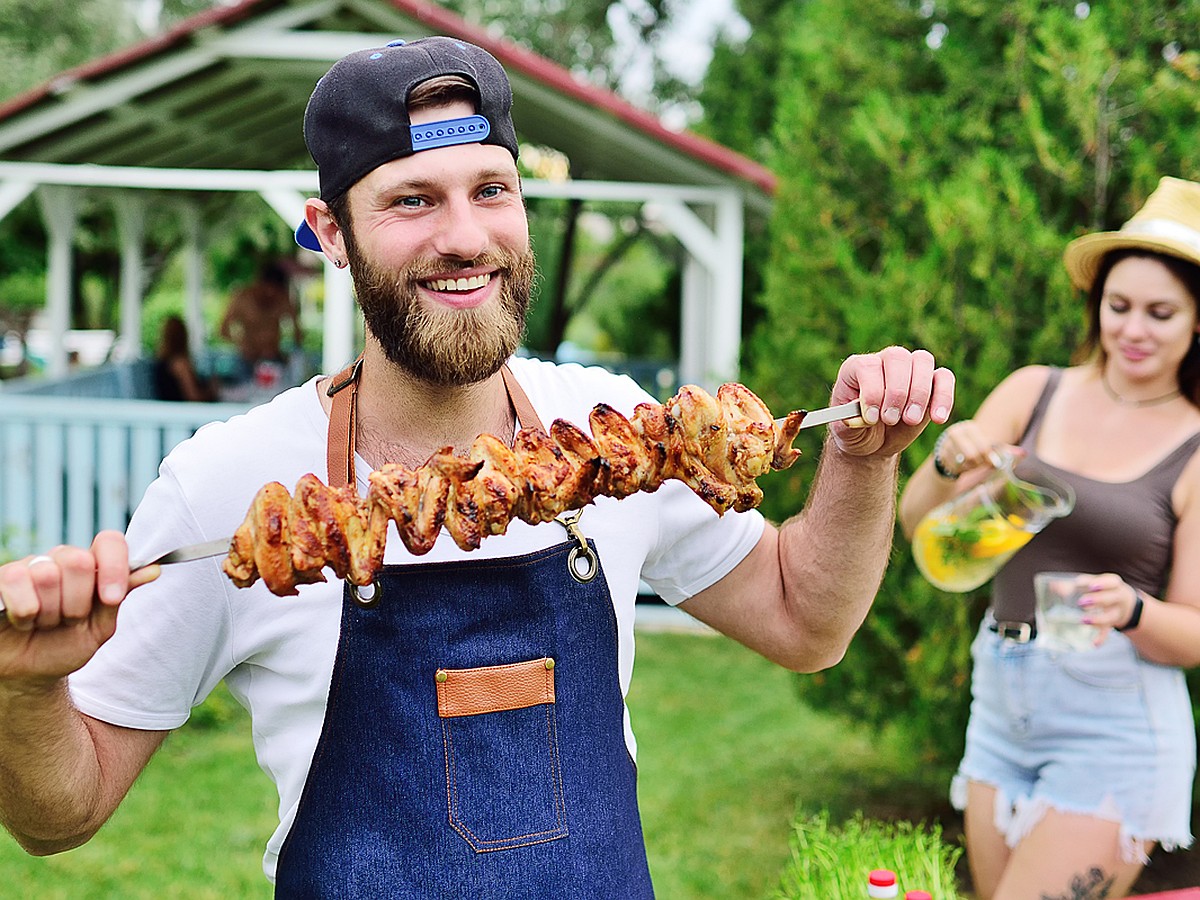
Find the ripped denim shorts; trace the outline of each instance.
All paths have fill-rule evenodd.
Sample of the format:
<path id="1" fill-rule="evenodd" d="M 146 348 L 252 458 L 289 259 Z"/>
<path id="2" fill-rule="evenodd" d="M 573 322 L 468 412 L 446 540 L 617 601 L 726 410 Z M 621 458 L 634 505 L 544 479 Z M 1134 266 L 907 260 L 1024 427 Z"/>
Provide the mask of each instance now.
<path id="1" fill-rule="evenodd" d="M 964 754 L 951 790 L 952 803 L 960 810 L 965 807 L 967 780 L 997 788 L 995 823 L 1013 847 L 1028 833 L 1048 808 L 1096 816 L 1121 823 L 1121 842 L 1128 860 L 1145 859 L 1144 842 L 1155 842 L 1168 850 L 1189 846 L 1192 788 L 1196 759 L 1195 732 L 1190 701 L 1182 670 L 1143 661 L 1125 635 L 1112 631 L 1101 647 L 1075 652 L 1049 651 L 1035 639 L 1023 644 L 991 631 L 986 618 L 973 643 L 972 699 Z"/>

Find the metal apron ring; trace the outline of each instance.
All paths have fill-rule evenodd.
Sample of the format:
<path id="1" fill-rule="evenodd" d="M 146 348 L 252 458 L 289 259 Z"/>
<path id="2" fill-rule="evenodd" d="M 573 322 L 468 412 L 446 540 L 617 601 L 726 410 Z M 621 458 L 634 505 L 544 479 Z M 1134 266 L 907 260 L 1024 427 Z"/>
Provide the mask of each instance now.
<path id="1" fill-rule="evenodd" d="M 579 520 L 582 515 L 582 509 L 559 517 L 554 520 L 566 529 L 570 537 L 577 542 L 577 546 L 572 548 L 568 556 L 568 570 L 573 579 L 580 584 L 587 584 L 594 579 L 599 569 L 598 559 L 594 551 L 588 544 L 578 525 Z M 582 557 L 586 566 L 581 572 L 578 563 Z"/>
<path id="2" fill-rule="evenodd" d="M 364 609 L 373 609 L 380 604 L 383 594 L 383 585 L 377 578 L 369 585 L 359 586 L 352 583 L 348 584 L 350 594 L 355 604 Z M 365 588 L 370 588 L 369 593 L 364 593 Z"/>

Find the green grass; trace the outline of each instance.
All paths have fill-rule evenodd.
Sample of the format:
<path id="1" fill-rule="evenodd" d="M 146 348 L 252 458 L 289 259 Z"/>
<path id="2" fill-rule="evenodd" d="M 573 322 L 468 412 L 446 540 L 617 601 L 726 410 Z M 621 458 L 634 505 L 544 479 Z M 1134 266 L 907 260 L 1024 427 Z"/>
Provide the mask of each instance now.
<path id="1" fill-rule="evenodd" d="M 956 900 L 959 896 L 954 867 L 962 852 L 960 848 L 946 844 L 937 825 L 921 827 L 909 822 L 882 823 L 857 816 L 839 826 L 832 826 L 826 813 L 799 819 L 795 823 L 791 843 L 792 860 L 784 871 L 779 900 L 822 900 L 863 897 L 869 874 L 874 868 L 893 871 L 901 895 L 910 890 L 924 890 L 937 900 Z"/>
<path id="2" fill-rule="evenodd" d="M 915 764 L 897 735 L 876 736 L 799 704 L 795 677 L 723 637 L 639 632 L 636 669 L 629 701 L 639 744 L 639 791 L 652 871 L 658 895 L 666 900 L 759 900 L 773 895 L 789 859 L 794 817 L 826 812 L 839 825 L 860 809 L 885 817 L 922 809 L 944 797 L 945 785 Z M 15 884 L 15 895 L 50 900 L 170 898 L 269 898 L 272 892 L 261 872 L 262 848 L 275 825 L 275 793 L 253 758 L 247 718 L 221 689 L 199 710 L 192 723 L 168 740 L 111 821 L 84 847 L 46 859 L 29 858 L 6 836 L 0 836 L 0 897 Z"/>
<path id="3" fill-rule="evenodd" d="M 260 866 L 263 848 L 276 823 L 274 790 L 256 763 L 251 745 L 249 720 L 221 688 L 199 711 L 195 721 L 169 738 L 110 821 L 91 842 L 75 850 L 45 858 L 29 858 L 8 835 L 0 833 L 0 896 L 27 897 L 42 900 L 151 900 L 251 900 L 273 896 Z"/>
<path id="4" fill-rule="evenodd" d="M 639 744 L 639 792 L 652 872 L 658 894 L 667 900 L 756 899 L 771 896 L 790 857 L 789 842 L 795 816 L 826 812 L 838 824 L 861 810 L 887 818 L 937 810 L 947 789 L 943 778 L 913 761 L 899 733 L 877 735 L 799 704 L 796 677 L 724 637 L 639 633 L 630 707 Z"/>

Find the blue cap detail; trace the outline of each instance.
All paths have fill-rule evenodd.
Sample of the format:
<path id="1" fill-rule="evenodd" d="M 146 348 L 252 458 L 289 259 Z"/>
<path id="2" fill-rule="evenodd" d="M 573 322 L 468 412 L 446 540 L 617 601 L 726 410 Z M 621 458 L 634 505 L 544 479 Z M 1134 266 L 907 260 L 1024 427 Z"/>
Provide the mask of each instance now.
<path id="1" fill-rule="evenodd" d="M 479 115 L 472 116 L 410 126 L 412 148 L 414 152 L 458 144 L 482 142 L 490 133 L 491 127 L 487 119 Z"/>
<path id="2" fill-rule="evenodd" d="M 306 220 L 302 220 L 296 229 L 294 234 L 296 243 L 301 247 L 312 251 L 321 252 L 321 246 L 315 234 L 309 226 Z"/>

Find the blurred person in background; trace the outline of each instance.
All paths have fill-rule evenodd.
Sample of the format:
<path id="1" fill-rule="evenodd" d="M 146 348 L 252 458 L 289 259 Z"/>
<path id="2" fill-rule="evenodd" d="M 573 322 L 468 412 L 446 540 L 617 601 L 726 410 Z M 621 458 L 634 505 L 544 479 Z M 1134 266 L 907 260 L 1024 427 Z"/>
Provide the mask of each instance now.
<path id="1" fill-rule="evenodd" d="M 153 375 L 156 399 L 167 401 L 210 402 L 218 399 L 218 386 L 214 379 L 202 379 L 197 371 L 190 352 L 188 331 L 183 319 L 177 315 L 170 315 L 164 321 L 154 364 Z"/>
<path id="2" fill-rule="evenodd" d="M 285 322 L 290 322 L 294 348 L 301 349 L 303 336 L 298 304 L 293 296 L 287 271 L 281 262 L 274 260 L 262 264 L 254 281 L 238 288 L 233 293 L 219 328 L 220 335 L 236 345 L 248 376 L 261 362 L 281 366 L 287 361 L 283 341 Z"/>
<path id="3" fill-rule="evenodd" d="M 1128 894 L 1156 844 L 1170 851 L 1191 845 L 1190 820 L 1196 731 L 1182 669 L 1200 664 L 1200 250 L 1200 184 L 1164 177 L 1145 205 L 1120 231 L 1086 235 L 1068 244 L 1063 260 L 1075 286 L 1087 293 L 1087 333 L 1072 367 L 1033 365 L 1014 371 L 991 392 L 973 418 L 950 424 L 906 486 L 900 502 L 900 523 L 910 539 L 924 514 L 989 476 L 997 451 L 1035 460 L 1075 489 L 1072 514 L 1052 522 L 1012 556 L 994 579 L 990 607 L 973 643 L 972 702 L 964 755 L 952 787 L 952 801 L 965 815 L 966 850 L 980 900 L 1027 900 L 1034 897 L 1122 897 Z M 1100 646 L 1076 652 L 1046 651 L 1036 638 L 1034 575 L 1043 570 L 1089 574 L 1086 621 L 1103 629 Z"/>

